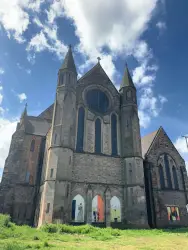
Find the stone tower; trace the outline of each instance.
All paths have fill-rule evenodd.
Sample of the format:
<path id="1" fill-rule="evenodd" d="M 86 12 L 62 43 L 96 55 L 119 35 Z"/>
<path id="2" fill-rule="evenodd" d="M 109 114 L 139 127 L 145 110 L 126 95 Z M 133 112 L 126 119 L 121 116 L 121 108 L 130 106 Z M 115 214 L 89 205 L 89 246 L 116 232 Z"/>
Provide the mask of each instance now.
<path id="1" fill-rule="evenodd" d="M 143 227 L 147 226 L 147 222 L 146 201 L 145 197 L 144 176 L 143 161 L 142 156 L 140 131 L 140 127 L 139 123 L 137 102 L 136 89 L 134 85 L 127 66 L 120 86 L 121 104 L 121 154 L 125 177 L 124 199 L 125 217 L 127 221 L 131 224 L 137 225 Z"/>
<path id="2" fill-rule="evenodd" d="M 58 73 L 58 81 L 53 114 L 52 127 L 49 136 L 49 142 L 46 149 L 47 153 L 47 160 L 44 169 L 45 176 L 44 177 L 44 186 L 41 203 L 39 225 L 45 222 L 59 221 L 65 223 L 70 221 L 70 209 L 71 211 L 70 202 L 71 204 L 70 196 L 73 159 L 73 151 L 75 147 L 76 100 L 76 92 L 77 74 L 71 48 L 70 46 L 63 64 Z"/>

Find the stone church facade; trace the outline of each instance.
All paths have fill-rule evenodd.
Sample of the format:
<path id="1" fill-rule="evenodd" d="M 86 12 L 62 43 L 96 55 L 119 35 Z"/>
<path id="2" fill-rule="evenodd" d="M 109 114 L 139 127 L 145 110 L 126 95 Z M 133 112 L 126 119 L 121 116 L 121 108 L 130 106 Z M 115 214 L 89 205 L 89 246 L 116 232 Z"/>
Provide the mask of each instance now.
<path id="1" fill-rule="evenodd" d="M 71 49 L 70 47 L 58 74 L 57 90 L 54 104 L 36 117 L 28 115 L 26 107 L 17 125 L 17 129 L 13 135 L 8 156 L 6 160 L 0 188 L 0 213 L 9 213 L 13 221 L 19 224 L 25 224 L 40 226 L 46 222 L 80 224 L 87 223 L 100 226 L 127 227 L 146 228 L 150 227 L 154 228 L 188 226 L 188 216 L 186 208 L 188 196 L 188 179 L 184 161 L 172 143 L 162 127 L 141 139 L 138 112 L 136 90 L 127 66 L 118 92 L 101 66 L 100 61 L 88 72 L 77 81 L 77 73 Z"/>

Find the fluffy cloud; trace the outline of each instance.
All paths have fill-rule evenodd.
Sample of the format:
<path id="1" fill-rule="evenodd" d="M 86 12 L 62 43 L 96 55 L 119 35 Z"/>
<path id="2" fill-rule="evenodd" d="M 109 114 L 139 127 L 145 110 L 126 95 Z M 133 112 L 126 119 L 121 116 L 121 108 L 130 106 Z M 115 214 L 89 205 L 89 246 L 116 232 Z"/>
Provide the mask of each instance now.
<path id="1" fill-rule="evenodd" d="M 134 1 L 124 0 L 115 1 L 117 0 L 112 0 L 109 2 L 98 0 L 91 2 L 89 6 L 86 0 L 75 1 L 73 0 L 66 0 L 62 2 L 64 6 L 64 13 L 67 17 L 72 19 L 76 28 L 76 33 L 80 40 L 83 49 L 89 54 L 96 48 L 100 48 L 103 46 L 107 46 L 111 51 L 122 52 L 122 50 L 132 49 L 135 43 L 140 36 L 147 27 L 147 24 L 151 17 L 152 13 L 156 6 L 157 0 L 138 0 Z M 61 14 L 57 7 L 57 3 L 52 4 L 49 14 L 50 13 L 54 13 L 57 15 L 48 15 L 52 18 L 49 21 L 53 22 L 54 17 L 61 15 Z"/>
<path id="2" fill-rule="evenodd" d="M 20 93 L 22 94 L 17 94 L 17 96 L 19 99 L 20 103 L 22 103 L 25 99 L 26 101 L 27 97 L 25 93 Z"/>
<path id="3" fill-rule="evenodd" d="M 161 31 L 165 30 L 166 28 L 166 23 L 161 21 L 159 21 L 158 23 L 157 21 L 156 27 Z"/>
<path id="4" fill-rule="evenodd" d="M 113 60 L 119 54 L 124 53 L 128 55 L 132 54 L 135 47 L 140 36 L 146 28 L 158 1 L 156 0 L 137 0 L 133 2 L 128 0 L 112 0 L 109 2 L 98 0 L 91 2 L 88 6 L 87 0 L 74 1 L 74 0 L 64 0 L 57 2 L 58 1 L 53 2 L 47 12 L 48 16 L 48 22 L 52 24 L 57 17 L 64 16 L 72 20 L 76 30 L 76 34 L 80 41 L 78 47 L 78 51 L 85 56 L 86 61 L 81 68 L 82 70 L 86 69 L 96 62 L 96 57 L 100 56 L 102 59 L 101 63 L 104 68 L 110 77 L 110 78 L 114 79 L 115 74 L 117 73 Z M 108 48 L 109 52 L 105 54 L 103 48 Z"/>
<path id="5" fill-rule="evenodd" d="M 0 178 L 0 182 L 1 180 L 1 174 L 3 170 L 6 157 L 8 156 L 8 153 L 10 145 L 12 135 L 16 128 L 17 121 L 16 120 L 12 121 L 6 119 L 0 118 L 0 139 L 1 137 L 0 144 Z"/>
<path id="6" fill-rule="evenodd" d="M 5 73 L 4 69 L 0 67 L 0 75 L 4 74 Z"/>
<path id="7" fill-rule="evenodd" d="M 188 147 L 187 147 L 185 138 L 181 137 L 178 137 L 175 142 L 174 144 L 176 148 L 179 152 L 183 154 L 187 153 L 188 155 Z"/>
<path id="8" fill-rule="evenodd" d="M 1 0 L 0 3 L 0 23 L 4 28 L 6 30 L 7 34 L 10 38 L 13 34 L 13 37 L 20 43 L 26 42 L 25 41 L 24 37 L 23 39 L 23 34 L 27 29 L 30 22 L 29 14 L 28 11 L 37 12 L 35 13 L 39 12 L 41 4 L 45 1 L 41 0 L 13 0 L 9 1 L 5 0 Z"/>
<path id="9" fill-rule="evenodd" d="M 162 109 L 165 102 L 167 102 L 167 99 L 161 95 L 157 96 L 154 96 L 153 90 L 151 87 L 147 87 L 142 89 L 142 92 L 139 105 L 139 112 L 140 124 L 143 128 L 147 128 L 149 125 L 151 121 L 152 117 L 157 117 Z"/>
<path id="10" fill-rule="evenodd" d="M 134 56 L 137 60 L 139 64 L 139 66 L 134 69 L 133 72 L 133 80 L 134 82 L 138 88 L 140 93 L 139 108 L 139 113 L 140 123 L 141 127 L 146 128 L 149 126 L 151 121 L 152 117 L 157 117 L 162 109 L 163 106 L 166 101 L 167 103 L 167 98 L 161 95 L 156 96 L 153 89 L 157 71 L 159 67 L 154 63 L 152 63 L 153 61 L 153 57 L 152 50 L 148 48 L 147 42 L 143 41 L 139 41 L 134 50 Z"/>
<path id="11" fill-rule="evenodd" d="M 185 138 L 181 136 L 180 136 L 175 140 L 174 145 L 179 152 L 182 156 L 184 158 L 187 170 L 188 173 L 188 149 Z"/>
<path id="12" fill-rule="evenodd" d="M 34 35 L 28 44 L 27 49 L 28 52 L 37 52 L 37 53 L 45 50 L 49 51 L 55 54 L 61 59 L 65 56 L 65 54 L 67 51 L 67 46 L 66 46 L 58 39 L 57 32 L 58 29 L 56 25 L 50 25 L 48 24 L 44 25 L 39 21 L 40 20 L 35 18 L 34 21 L 36 25 L 43 29 L 38 34 Z"/>

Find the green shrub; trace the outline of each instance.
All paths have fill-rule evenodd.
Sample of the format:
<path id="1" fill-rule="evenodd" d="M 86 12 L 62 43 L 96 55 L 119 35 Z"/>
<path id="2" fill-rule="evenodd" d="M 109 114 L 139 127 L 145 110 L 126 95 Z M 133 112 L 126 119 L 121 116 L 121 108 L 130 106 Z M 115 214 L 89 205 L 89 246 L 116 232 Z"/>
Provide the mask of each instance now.
<path id="1" fill-rule="evenodd" d="M 43 244 L 44 247 L 49 247 L 48 241 L 47 243 L 46 240 Z"/>
<path id="2" fill-rule="evenodd" d="M 33 239 L 34 240 L 39 240 L 38 236 L 34 236 Z"/>
<path id="3" fill-rule="evenodd" d="M 7 215 L 0 214 L 0 227 L 9 227 L 10 225 L 10 217 L 11 216 Z"/>
<path id="4" fill-rule="evenodd" d="M 40 229 L 45 232 L 52 233 L 57 233 L 59 229 L 58 230 L 58 225 L 54 224 L 46 224 L 42 226 L 41 227 Z"/>
<path id="5" fill-rule="evenodd" d="M 2 249 L 5 250 L 24 250 L 25 248 L 19 244 L 15 243 L 8 243 L 4 246 L 3 247 Z"/>

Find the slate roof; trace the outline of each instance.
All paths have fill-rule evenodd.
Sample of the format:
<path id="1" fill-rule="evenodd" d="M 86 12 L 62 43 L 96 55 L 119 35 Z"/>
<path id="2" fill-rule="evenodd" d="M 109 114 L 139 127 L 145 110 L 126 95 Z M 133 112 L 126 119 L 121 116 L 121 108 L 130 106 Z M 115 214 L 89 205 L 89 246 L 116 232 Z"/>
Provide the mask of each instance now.
<path id="1" fill-rule="evenodd" d="M 47 119 L 48 120 L 52 120 L 53 112 L 54 104 L 51 105 L 38 116 L 40 118 Z"/>
<path id="2" fill-rule="evenodd" d="M 63 63 L 61 67 L 61 69 L 65 69 L 74 72 L 77 76 L 77 72 L 76 67 L 74 62 L 74 58 L 73 58 L 71 46 L 69 46 L 69 49 L 66 55 Z"/>
<path id="3" fill-rule="evenodd" d="M 37 117 L 31 116 L 27 116 L 27 120 L 25 128 L 25 132 L 28 134 L 30 134 L 42 136 L 46 136 L 47 133 L 51 126 L 51 121 L 48 121 L 48 120 Z"/>
<path id="4" fill-rule="evenodd" d="M 124 87 L 134 87 L 135 88 L 134 84 L 132 80 L 132 78 L 128 69 L 127 64 L 125 70 L 124 74 L 120 87 L 120 89 Z"/>
<path id="5" fill-rule="evenodd" d="M 142 157 L 145 158 L 145 156 L 147 153 L 150 147 L 156 136 L 157 135 L 160 128 L 159 129 L 147 135 L 145 135 L 145 136 L 141 138 L 142 153 Z"/>

